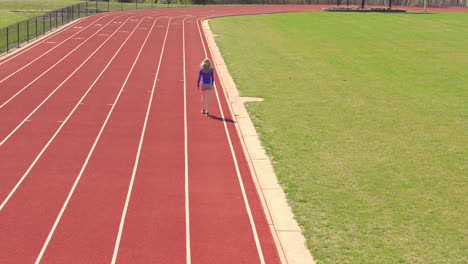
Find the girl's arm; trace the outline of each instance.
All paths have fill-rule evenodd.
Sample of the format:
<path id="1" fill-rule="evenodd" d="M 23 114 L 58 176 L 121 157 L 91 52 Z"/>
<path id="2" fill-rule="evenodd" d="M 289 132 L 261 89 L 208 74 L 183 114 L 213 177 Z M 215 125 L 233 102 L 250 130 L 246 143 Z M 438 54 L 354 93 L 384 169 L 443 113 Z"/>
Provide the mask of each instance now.
<path id="1" fill-rule="evenodd" d="M 214 71 L 212 68 L 211 73 L 211 84 L 214 85 Z"/>
<path id="2" fill-rule="evenodd" d="M 197 82 L 197 87 L 199 87 L 200 82 L 202 75 L 202 70 L 200 69 Z"/>

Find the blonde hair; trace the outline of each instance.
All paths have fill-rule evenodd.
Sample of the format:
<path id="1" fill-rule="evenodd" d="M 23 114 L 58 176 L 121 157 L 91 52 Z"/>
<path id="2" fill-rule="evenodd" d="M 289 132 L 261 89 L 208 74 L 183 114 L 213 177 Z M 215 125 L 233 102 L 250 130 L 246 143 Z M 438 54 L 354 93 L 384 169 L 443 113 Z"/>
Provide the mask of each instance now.
<path id="1" fill-rule="evenodd" d="M 200 67 L 204 69 L 202 70 L 206 73 L 208 73 L 211 69 L 211 63 L 210 59 L 206 58 L 202 61 L 202 62 L 200 66 Z"/>

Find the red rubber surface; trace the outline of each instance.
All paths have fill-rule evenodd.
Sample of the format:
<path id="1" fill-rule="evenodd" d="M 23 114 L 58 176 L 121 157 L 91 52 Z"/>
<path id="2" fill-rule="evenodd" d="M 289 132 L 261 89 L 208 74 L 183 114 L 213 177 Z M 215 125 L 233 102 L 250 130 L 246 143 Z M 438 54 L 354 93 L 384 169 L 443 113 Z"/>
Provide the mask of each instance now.
<path id="1" fill-rule="evenodd" d="M 224 6 L 135 10 L 96 15 L 81 20 L 0 61 L 0 249 L 0 263 L 110 263 L 114 260 L 121 263 L 281 263 L 250 172 L 221 84 L 217 81 L 217 94 L 212 94 L 211 118 L 200 114 L 200 96 L 195 87 L 199 64 L 205 56 L 211 57 L 201 29 L 201 19 L 217 16 L 292 11 L 320 10 L 323 6 Z"/>

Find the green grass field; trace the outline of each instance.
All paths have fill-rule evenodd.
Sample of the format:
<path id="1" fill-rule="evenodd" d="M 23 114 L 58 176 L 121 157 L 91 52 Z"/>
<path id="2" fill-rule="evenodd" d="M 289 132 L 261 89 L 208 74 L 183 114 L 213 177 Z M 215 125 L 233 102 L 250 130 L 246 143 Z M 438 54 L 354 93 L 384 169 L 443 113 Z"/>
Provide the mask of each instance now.
<path id="1" fill-rule="evenodd" d="M 32 12 L 13 12 L 0 10 L 0 28 L 7 26 L 20 21 L 26 20 L 33 17 L 38 16 L 43 14 L 44 13 Z"/>
<path id="2" fill-rule="evenodd" d="M 468 70 L 468 13 L 388 14 L 368 14 L 312 12 L 222 18 L 209 21 L 223 54 L 242 96 L 264 97 L 264 102 L 247 105 L 263 143 L 272 159 L 274 167 L 299 223 L 303 226 L 310 250 L 319 263 L 468 263 L 467 240 L 467 174 L 466 151 Z"/>
<path id="3" fill-rule="evenodd" d="M 86 1 L 72 0 L 0 0 L 0 9 L 31 10 L 50 10 L 62 8 L 67 6 Z"/>
<path id="4" fill-rule="evenodd" d="M 52 10 L 66 7 L 76 3 L 84 2 L 83 1 L 69 0 L 0 0 L 0 28 L 2 28 L 27 19 L 42 15 L 44 14 L 43 10 Z M 27 12 L 20 11 L 22 10 L 27 10 Z M 33 10 L 37 10 L 38 11 L 28 12 Z M 14 10 L 16 11 L 9 11 Z"/>

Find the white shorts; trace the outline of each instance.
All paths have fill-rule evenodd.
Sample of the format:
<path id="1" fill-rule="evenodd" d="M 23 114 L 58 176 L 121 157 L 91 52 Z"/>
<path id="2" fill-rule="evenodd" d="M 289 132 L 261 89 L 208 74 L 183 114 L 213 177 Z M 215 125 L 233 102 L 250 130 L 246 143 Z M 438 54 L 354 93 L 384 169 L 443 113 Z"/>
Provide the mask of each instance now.
<path id="1" fill-rule="evenodd" d="M 202 83 L 201 88 L 203 90 L 213 89 L 212 88 L 212 87 L 211 83 Z"/>

